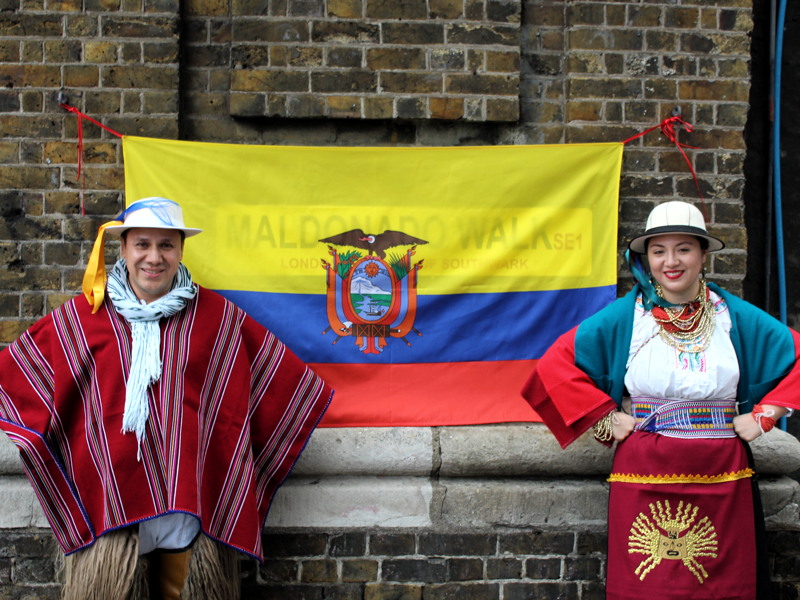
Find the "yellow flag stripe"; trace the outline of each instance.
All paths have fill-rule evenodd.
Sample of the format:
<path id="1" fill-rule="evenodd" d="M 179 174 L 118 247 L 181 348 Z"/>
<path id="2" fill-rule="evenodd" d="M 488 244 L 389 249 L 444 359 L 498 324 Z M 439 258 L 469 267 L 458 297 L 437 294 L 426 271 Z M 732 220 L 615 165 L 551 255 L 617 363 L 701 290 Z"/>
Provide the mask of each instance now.
<path id="1" fill-rule="evenodd" d="M 572 289 L 613 285 L 616 280 L 617 201 L 622 150 L 621 143 L 439 148 L 332 148 L 257 146 L 163 140 L 125 136 L 124 145 L 127 202 L 154 195 L 169 197 L 183 206 L 187 224 L 205 229 L 201 240 L 186 243 L 185 261 L 198 281 L 215 289 L 324 294 L 322 260 L 330 260 L 329 251 L 347 252 L 356 248 L 330 245 L 319 241 L 357 228 L 376 235 L 391 229 L 426 241 L 415 248 L 414 261 L 424 261 L 419 294 L 484 293 Z M 387 255 L 403 255 L 410 245 L 386 249 Z"/>

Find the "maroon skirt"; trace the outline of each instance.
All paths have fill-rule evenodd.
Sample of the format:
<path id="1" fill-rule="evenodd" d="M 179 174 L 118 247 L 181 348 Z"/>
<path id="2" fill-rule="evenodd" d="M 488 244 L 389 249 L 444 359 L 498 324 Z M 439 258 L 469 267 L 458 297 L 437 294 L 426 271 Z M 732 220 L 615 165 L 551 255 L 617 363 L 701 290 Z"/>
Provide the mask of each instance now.
<path id="1" fill-rule="evenodd" d="M 610 482 L 608 534 L 607 600 L 728 600 L 754 600 L 756 596 L 756 540 L 751 471 L 745 446 L 738 438 L 704 439 L 672 438 L 653 433 L 636 432 L 617 446 Z"/>

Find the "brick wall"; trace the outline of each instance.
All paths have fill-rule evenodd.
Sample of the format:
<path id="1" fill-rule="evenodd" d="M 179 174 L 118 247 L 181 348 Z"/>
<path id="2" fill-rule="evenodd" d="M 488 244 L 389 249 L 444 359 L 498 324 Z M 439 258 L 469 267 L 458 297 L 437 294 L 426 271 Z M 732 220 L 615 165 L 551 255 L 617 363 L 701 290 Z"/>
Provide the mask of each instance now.
<path id="1" fill-rule="evenodd" d="M 125 134 L 215 142 L 320 145 L 455 145 L 568 143 L 623 140 L 656 124 L 677 107 L 696 130 L 678 132 L 700 180 L 712 230 L 729 245 L 712 259 L 711 276 L 735 292 L 741 291 L 748 240 L 744 228 L 743 171 L 750 88 L 751 0 L 692 1 L 456 0 L 227 0 L 76 1 L 0 0 L 0 297 L 0 346 L 8 344 L 33 322 L 77 291 L 97 225 L 121 210 L 123 182 L 121 143 L 112 133 L 84 121 L 83 172 L 77 177 L 78 120 L 58 106 L 58 95 L 112 129 Z M 266 533 L 270 556 L 263 569 L 246 563 L 244 588 L 263 598 L 495 598 L 602 597 L 602 534 L 584 531 L 536 532 L 421 530 L 397 532 L 355 530 Z M 683 157 L 663 135 L 656 130 L 626 146 L 622 176 L 620 240 L 627 239 L 655 203 L 671 198 L 697 199 L 695 184 Z M 0 597 L 57 598 L 51 538 L 42 530 L 0 530 Z M 773 531 L 774 571 L 786 598 L 800 598 L 796 531 Z"/>
<path id="2" fill-rule="evenodd" d="M 141 5 L 120 0 L 97 3 L 62 2 L 45 9 L 42 3 L 3 0 L 0 24 L 0 256 L 6 268 L 0 271 L 0 344 L 7 344 L 35 320 L 77 290 L 96 226 L 121 209 L 123 180 L 120 140 L 90 122 L 84 122 L 83 173 L 77 178 L 77 119 L 58 106 L 58 95 L 118 133 L 158 137 L 255 144 L 441 145 L 586 142 L 623 140 L 654 125 L 678 107 L 695 132 L 679 131 L 679 141 L 700 148 L 688 152 L 703 191 L 712 229 L 726 240 L 729 249 L 714 256 L 710 271 L 734 291 L 740 291 L 745 268 L 746 235 L 743 229 L 743 133 L 748 107 L 751 2 L 568 2 L 564 0 L 441 0 L 429 3 L 358 0 L 242 2 L 160 1 Z M 623 166 L 620 235 L 625 239 L 656 202 L 675 197 L 696 200 L 695 184 L 681 154 L 657 130 L 628 144 Z M 389 34 L 394 28 L 436 32 L 436 43 L 416 34 L 405 43 Z M 302 93 L 272 86 L 294 77 L 305 81 Z M 323 81 L 351 84 L 356 92 L 315 85 Z M 489 94 L 475 82 L 498 77 Z M 436 79 L 435 93 L 412 82 Z M 302 41 L 273 28 L 304 31 Z M 464 81 L 464 88 L 449 88 L 447 82 Z M 362 88 L 362 77 L 377 83 Z"/>
<path id="3" fill-rule="evenodd" d="M 250 597 L 301 598 L 363 598 L 367 600 L 432 600 L 455 599 L 461 600 L 496 599 L 512 600 L 558 598 L 602 599 L 604 595 L 601 581 L 603 576 L 605 537 L 591 532 L 553 532 L 535 531 L 500 533 L 492 531 L 469 533 L 350 531 L 342 533 L 315 534 L 301 533 L 266 534 L 264 538 L 265 547 L 271 548 L 269 560 L 257 571 L 253 562 L 246 571 L 242 584 Z"/>
<path id="4" fill-rule="evenodd" d="M 234 117 L 321 117 L 375 119 L 464 119 L 474 121 L 516 121 L 518 117 L 520 4 L 519 0 L 430 0 L 332 0 L 327 3 L 321 0 L 301 2 L 275 2 L 266 10 L 261 2 L 233 2 L 227 37 L 211 39 L 198 37 L 188 53 L 208 51 L 226 59 L 233 68 L 228 96 L 228 111 Z M 199 2 L 193 16 L 200 16 L 205 7 Z M 192 61 L 194 66 L 209 67 L 208 62 Z"/>
<path id="5" fill-rule="evenodd" d="M 605 535 L 588 531 L 548 531 L 447 533 L 403 531 L 385 532 L 372 530 L 317 533 L 301 532 L 264 535 L 265 548 L 270 549 L 263 566 L 252 560 L 242 560 L 242 593 L 244 599 L 281 600 L 545 600 L 549 599 L 600 600 L 604 599 Z M 60 585 L 51 558 L 55 551 L 54 542 L 46 530 L 0 533 L 0 598 L 35 598 L 39 600 L 55 600 L 60 597 Z M 777 597 L 784 600 L 800 598 L 800 532 L 772 532 L 768 537 L 773 552 L 771 559 Z"/>
<path id="6" fill-rule="evenodd" d="M 440 533 L 355 531 L 326 533 L 286 533 L 264 536 L 265 548 L 273 548 L 261 569 L 255 562 L 244 563 L 243 592 L 249 598 L 301 599 L 432 600 L 542 600 L 550 599 L 601 600 L 605 597 L 604 585 L 606 534 L 589 531 L 530 531 L 517 532 Z M 776 532 L 768 534 L 776 597 L 787 600 L 800 597 L 800 532 Z"/>

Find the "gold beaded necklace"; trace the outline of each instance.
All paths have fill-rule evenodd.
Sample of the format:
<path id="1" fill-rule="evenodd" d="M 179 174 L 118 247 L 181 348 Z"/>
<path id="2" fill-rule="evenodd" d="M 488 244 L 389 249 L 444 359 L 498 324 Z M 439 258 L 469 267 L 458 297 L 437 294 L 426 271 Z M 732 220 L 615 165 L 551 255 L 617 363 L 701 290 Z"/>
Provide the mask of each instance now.
<path id="1" fill-rule="evenodd" d="M 706 284 L 705 279 L 701 279 L 700 289 L 696 298 L 678 308 L 654 307 L 652 311 L 653 316 L 659 327 L 659 335 L 665 343 L 683 352 L 697 353 L 705 350 L 709 345 L 715 326 L 715 311 Z M 663 299 L 663 291 L 660 284 L 655 284 L 656 291 Z"/>

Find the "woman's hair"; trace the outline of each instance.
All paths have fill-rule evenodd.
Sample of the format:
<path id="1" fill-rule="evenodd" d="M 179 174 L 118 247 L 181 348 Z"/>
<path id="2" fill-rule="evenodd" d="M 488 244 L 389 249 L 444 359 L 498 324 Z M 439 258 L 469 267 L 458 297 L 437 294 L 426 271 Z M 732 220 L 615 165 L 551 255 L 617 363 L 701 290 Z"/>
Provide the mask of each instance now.
<path id="1" fill-rule="evenodd" d="M 705 238 L 697 236 L 692 236 L 696 238 L 700 244 L 702 250 L 707 251 L 709 247 L 709 241 Z M 646 254 L 648 250 L 650 241 L 659 236 L 654 236 L 649 238 L 644 241 L 644 245 L 645 253 Z"/>

